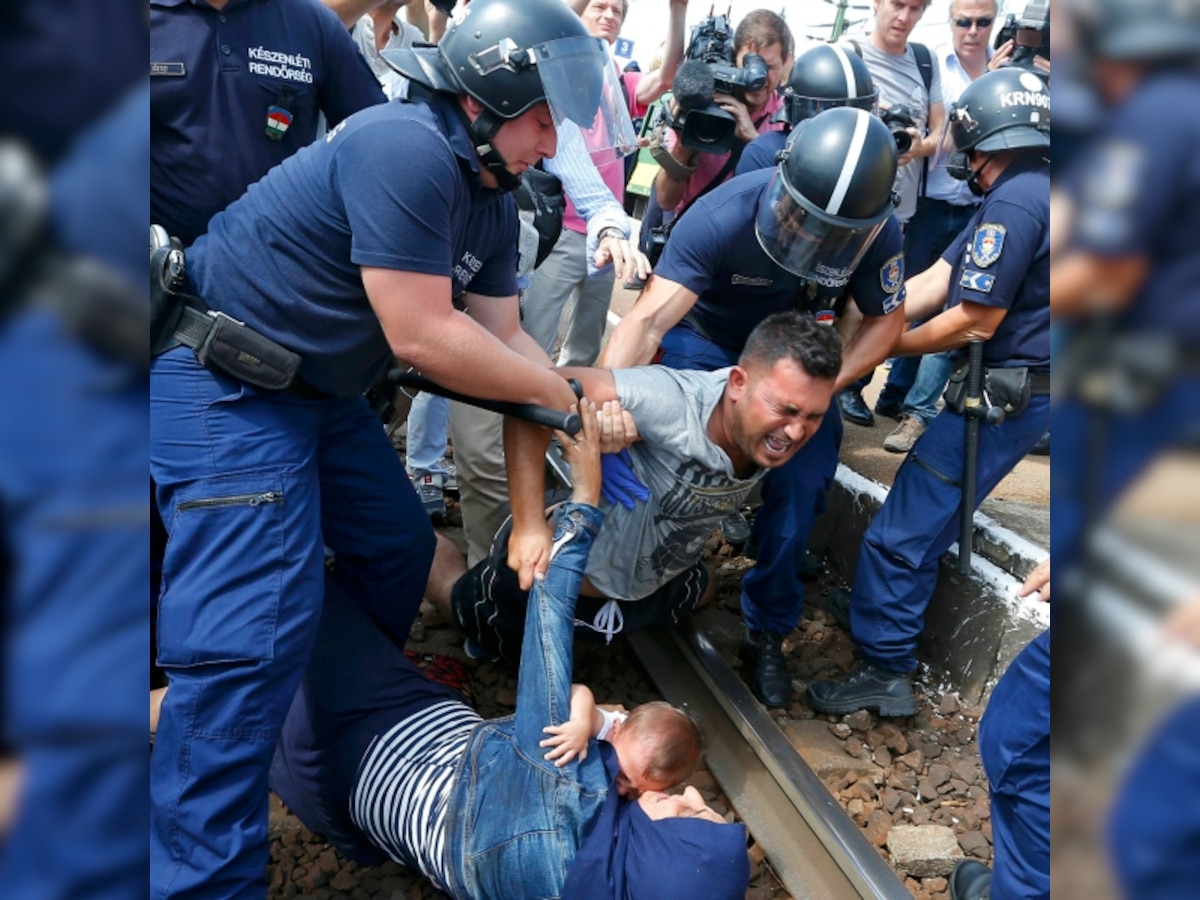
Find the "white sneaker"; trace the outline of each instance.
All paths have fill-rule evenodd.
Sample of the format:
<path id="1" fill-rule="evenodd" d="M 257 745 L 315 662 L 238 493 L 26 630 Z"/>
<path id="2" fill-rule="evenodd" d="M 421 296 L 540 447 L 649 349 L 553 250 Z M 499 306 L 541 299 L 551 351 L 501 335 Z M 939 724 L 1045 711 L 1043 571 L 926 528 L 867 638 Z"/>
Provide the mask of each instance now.
<path id="1" fill-rule="evenodd" d="M 414 488 L 427 514 L 433 519 L 441 519 L 445 514 L 445 502 L 443 494 L 443 479 L 440 474 L 431 473 L 412 477 Z"/>
<path id="2" fill-rule="evenodd" d="M 443 456 L 439 461 L 438 465 L 444 470 L 442 488 L 446 491 L 457 493 L 458 489 L 457 471 L 456 466 L 452 459 Z"/>

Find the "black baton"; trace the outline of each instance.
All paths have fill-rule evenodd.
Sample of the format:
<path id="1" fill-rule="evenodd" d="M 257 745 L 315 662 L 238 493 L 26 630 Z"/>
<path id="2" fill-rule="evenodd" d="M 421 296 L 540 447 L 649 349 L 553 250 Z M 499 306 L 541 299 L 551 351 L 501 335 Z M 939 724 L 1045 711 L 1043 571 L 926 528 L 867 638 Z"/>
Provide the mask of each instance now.
<path id="1" fill-rule="evenodd" d="M 958 571 L 964 575 L 969 575 L 974 533 L 973 520 L 977 479 L 977 459 L 981 419 L 986 419 L 989 425 L 1000 425 L 1006 417 L 1003 407 L 983 403 L 984 368 L 983 363 L 983 340 L 973 340 L 968 344 L 969 364 L 964 405 L 965 432 L 964 457 L 962 480 L 962 505 L 960 527 Z"/>
<path id="2" fill-rule="evenodd" d="M 388 373 L 388 380 L 395 384 L 423 391 L 483 409 L 525 420 L 538 425 L 559 430 L 573 436 L 582 429 L 582 420 L 578 414 L 565 412 L 539 405 L 486 399 L 467 396 L 445 388 L 417 373 L 393 367 Z"/>

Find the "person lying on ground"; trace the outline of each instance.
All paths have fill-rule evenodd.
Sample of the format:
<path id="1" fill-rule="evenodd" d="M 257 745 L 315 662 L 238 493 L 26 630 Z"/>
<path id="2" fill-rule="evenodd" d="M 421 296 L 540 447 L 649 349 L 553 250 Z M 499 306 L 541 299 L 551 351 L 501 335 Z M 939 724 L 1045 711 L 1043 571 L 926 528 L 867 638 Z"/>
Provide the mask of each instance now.
<path id="1" fill-rule="evenodd" d="M 614 744 L 599 743 L 561 765 L 545 758 L 546 726 L 556 729 L 569 720 L 574 605 L 592 543 L 606 514 L 596 507 L 601 485 L 595 408 L 581 400 L 584 428 L 576 440 L 560 433 L 575 489 L 556 522 L 552 552 L 532 591 L 514 715 L 485 721 L 454 692 L 427 679 L 338 583 L 333 571 L 313 656 L 288 714 L 271 770 L 271 787 L 309 829 L 325 836 L 343 855 L 367 865 L 392 859 L 417 870 L 453 898 L 704 898 L 743 898 L 749 880 L 745 826 L 726 823 L 691 786 L 678 796 L 647 788 L 636 801 L 619 796 L 620 740 L 636 736 L 631 715 Z"/>

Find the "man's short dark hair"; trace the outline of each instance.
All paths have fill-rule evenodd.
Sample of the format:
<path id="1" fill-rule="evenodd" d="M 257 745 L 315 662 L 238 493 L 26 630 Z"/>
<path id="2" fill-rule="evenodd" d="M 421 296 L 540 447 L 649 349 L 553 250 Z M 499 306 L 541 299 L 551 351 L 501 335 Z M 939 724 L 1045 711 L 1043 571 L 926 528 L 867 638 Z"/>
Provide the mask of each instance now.
<path id="1" fill-rule="evenodd" d="M 825 380 L 835 380 L 839 374 L 842 359 L 840 335 L 832 326 L 820 324 L 809 314 L 792 310 L 771 315 L 758 324 L 749 335 L 739 359 L 739 365 L 745 368 L 758 364 L 770 367 L 783 358 L 793 361 L 812 377 Z"/>
<path id="2" fill-rule="evenodd" d="M 753 47 L 762 50 L 776 43 L 780 45 L 782 56 L 786 59 L 791 58 L 793 49 L 793 38 L 786 21 L 776 13 L 765 9 L 759 9 L 748 13 L 739 23 L 735 30 L 734 41 L 735 53 L 746 47 Z"/>

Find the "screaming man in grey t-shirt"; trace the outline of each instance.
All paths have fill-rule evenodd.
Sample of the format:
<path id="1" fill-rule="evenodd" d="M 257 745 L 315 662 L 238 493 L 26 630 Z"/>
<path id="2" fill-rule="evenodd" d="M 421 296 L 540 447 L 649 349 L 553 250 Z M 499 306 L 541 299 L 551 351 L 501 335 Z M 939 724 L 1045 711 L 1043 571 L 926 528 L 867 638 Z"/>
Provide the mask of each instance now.
<path id="1" fill-rule="evenodd" d="M 701 560 L 707 539 L 725 516 L 742 505 L 754 484 L 767 472 L 761 468 L 745 479 L 736 478 L 729 456 L 707 436 L 706 426 L 728 382 L 730 368 L 709 372 L 687 371 L 652 366 L 612 371 L 621 408 L 632 414 L 642 439 L 628 448 L 635 473 L 650 491 L 650 499 L 629 510 L 619 504 L 604 504 L 606 517 L 591 551 L 585 575 L 603 595 L 624 600 L 640 600 Z"/>

